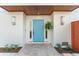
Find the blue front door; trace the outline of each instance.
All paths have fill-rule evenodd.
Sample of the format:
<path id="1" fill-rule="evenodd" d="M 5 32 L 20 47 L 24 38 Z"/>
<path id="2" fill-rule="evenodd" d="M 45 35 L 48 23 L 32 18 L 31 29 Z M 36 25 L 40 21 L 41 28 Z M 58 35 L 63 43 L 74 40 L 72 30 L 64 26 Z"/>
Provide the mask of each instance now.
<path id="1" fill-rule="evenodd" d="M 33 20 L 33 42 L 44 42 L 44 20 Z"/>

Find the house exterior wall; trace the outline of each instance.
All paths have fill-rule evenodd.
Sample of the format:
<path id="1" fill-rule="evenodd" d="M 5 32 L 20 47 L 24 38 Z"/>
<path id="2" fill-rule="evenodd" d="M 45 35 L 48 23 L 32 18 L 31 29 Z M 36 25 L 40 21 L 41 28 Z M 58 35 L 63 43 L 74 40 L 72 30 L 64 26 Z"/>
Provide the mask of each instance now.
<path id="1" fill-rule="evenodd" d="M 23 35 L 23 19 L 24 15 L 23 17 L 23 12 L 9 12 L 1 8 L 0 9 L 0 47 L 3 47 L 7 44 L 19 44 L 19 46 L 23 46 L 25 41 L 24 42 Z M 14 27 L 11 22 L 12 22 L 12 16 L 15 16 L 16 18 L 16 24 Z"/>
<path id="2" fill-rule="evenodd" d="M 54 23 L 53 36 L 53 41 L 52 41 L 54 46 L 56 46 L 56 44 L 62 44 L 62 42 L 69 42 L 70 45 L 71 43 L 71 35 L 70 32 L 71 34 L 70 30 L 70 26 L 71 22 L 68 21 L 73 20 L 69 18 L 71 17 L 69 17 L 71 13 L 72 12 L 53 12 L 53 17 Z M 63 16 L 64 16 L 63 19 L 64 25 L 61 25 L 60 17 Z"/>
<path id="3" fill-rule="evenodd" d="M 39 20 L 43 19 L 44 21 L 44 26 L 47 21 L 51 21 L 51 16 L 49 15 L 41 15 L 37 16 L 39 15 L 35 16 L 37 15 L 34 16 L 30 15 L 32 16 L 27 16 L 26 14 L 26 43 L 34 43 L 32 38 L 30 38 L 29 34 L 30 36 L 30 30 L 34 29 L 33 28 L 33 24 L 32 23 L 34 19 L 41 19 Z M 50 43 L 52 39 L 51 36 L 52 38 L 51 31 L 48 31 L 48 38 L 46 40 L 45 35 L 45 28 L 44 31 L 44 39 L 45 37 L 44 42 Z"/>
<path id="4" fill-rule="evenodd" d="M 6 44 L 19 44 L 19 46 L 22 46 L 27 43 L 31 43 L 29 42 L 33 40 L 29 38 L 29 31 L 30 29 L 29 22 L 33 20 L 34 19 L 44 19 L 45 23 L 47 21 L 51 21 L 51 16 L 49 15 L 33 16 L 28 16 L 26 15 L 22 12 L 9 12 L 1 8 L 0 9 L 0 40 L 1 44 L 0 42 L 0 47 L 4 47 Z M 12 16 L 15 16 L 16 18 L 16 24 L 14 27 L 11 22 Z M 48 39 L 45 39 L 45 42 L 51 42 L 52 37 L 51 39 L 50 30 L 48 34 Z M 44 28 L 44 30 L 45 30 L 45 29 Z"/>
<path id="5" fill-rule="evenodd" d="M 54 26 L 53 33 L 53 38 L 52 45 L 56 46 L 57 43 L 61 43 L 60 44 L 63 42 L 68 42 L 71 46 L 71 22 L 78 21 L 79 21 L 79 8 L 75 9 L 74 11 L 70 12 L 54 12 L 52 13 L 54 22 Z M 63 16 L 65 17 L 63 19 L 64 25 L 60 25 L 60 17 Z"/>
<path id="6" fill-rule="evenodd" d="M 0 47 L 3 47 L 7 44 L 20 44 L 18 45 L 22 46 L 27 43 L 31 43 L 32 42 L 32 38 L 31 40 L 29 36 L 30 34 L 30 28 L 32 30 L 33 27 L 31 23 L 31 28 L 30 25 L 30 20 L 32 22 L 33 19 L 44 19 L 44 23 L 46 23 L 46 21 L 50 21 L 54 23 L 54 29 L 50 31 L 49 31 L 48 35 L 48 39 L 44 39 L 46 43 L 47 42 L 52 43 L 53 46 L 56 46 L 57 43 L 68 42 L 71 44 L 71 22 L 79 20 L 79 8 L 71 12 L 53 12 L 52 15 L 38 15 L 40 16 L 33 15 L 35 16 L 32 15 L 28 16 L 26 15 L 22 12 L 9 12 L 1 8 L 0 9 Z M 14 27 L 11 22 L 12 16 L 15 16 L 16 18 L 16 24 Z M 60 25 L 60 17 L 63 16 L 64 16 L 63 21 L 64 21 L 64 25 Z"/>
<path id="7" fill-rule="evenodd" d="M 12 38 L 13 42 L 14 43 L 19 44 L 20 46 L 24 46 L 25 42 L 24 38 L 25 40 L 25 30 L 24 32 L 25 28 L 25 14 L 22 12 L 10 12 L 11 17 L 12 16 L 15 16 L 16 18 L 16 25 L 12 27 L 14 28 L 12 29 L 15 29 L 15 33 L 13 30 L 10 30 L 14 32 L 14 38 L 16 36 L 15 41 L 15 42 L 14 41 Z M 16 32 L 16 35 L 15 34 Z M 12 35 L 13 35 L 13 34 L 12 33 Z M 17 40 L 17 41 L 16 42 L 16 40 Z"/>

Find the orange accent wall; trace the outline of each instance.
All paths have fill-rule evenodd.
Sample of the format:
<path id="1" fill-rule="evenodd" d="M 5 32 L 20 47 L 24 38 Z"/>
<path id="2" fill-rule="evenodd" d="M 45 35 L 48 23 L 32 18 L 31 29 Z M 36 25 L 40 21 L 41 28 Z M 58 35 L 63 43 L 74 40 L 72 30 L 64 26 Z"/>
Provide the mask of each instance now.
<path id="1" fill-rule="evenodd" d="M 72 47 L 75 51 L 79 51 L 79 21 L 74 21 L 76 22 L 72 22 L 71 25 L 71 35 L 72 43 Z"/>

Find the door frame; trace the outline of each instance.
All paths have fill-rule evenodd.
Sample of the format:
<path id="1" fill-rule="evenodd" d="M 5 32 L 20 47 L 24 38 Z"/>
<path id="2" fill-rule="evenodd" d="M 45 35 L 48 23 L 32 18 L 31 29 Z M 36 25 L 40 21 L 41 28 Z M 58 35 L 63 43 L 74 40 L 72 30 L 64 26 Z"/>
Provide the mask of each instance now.
<path id="1" fill-rule="evenodd" d="M 33 19 L 32 22 L 32 42 L 35 43 L 41 43 L 45 42 L 45 27 L 44 29 L 44 36 L 43 34 L 44 38 L 44 41 L 42 42 L 33 42 L 33 22 L 34 20 L 38 20 L 39 21 L 40 20 L 44 22 L 45 22 L 44 19 Z M 45 26 L 45 24 L 43 25 Z"/>

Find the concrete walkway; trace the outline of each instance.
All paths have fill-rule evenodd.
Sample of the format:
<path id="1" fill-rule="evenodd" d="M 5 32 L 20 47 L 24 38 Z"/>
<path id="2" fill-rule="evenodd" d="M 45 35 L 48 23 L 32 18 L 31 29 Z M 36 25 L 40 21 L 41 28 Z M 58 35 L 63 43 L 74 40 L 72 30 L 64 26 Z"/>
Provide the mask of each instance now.
<path id="1" fill-rule="evenodd" d="M 60 56 L 60 54 L 51 46 L 53 45 L 47 44 L 27 44 L 19 51 L 18 55 L 21 56 Z"/>

